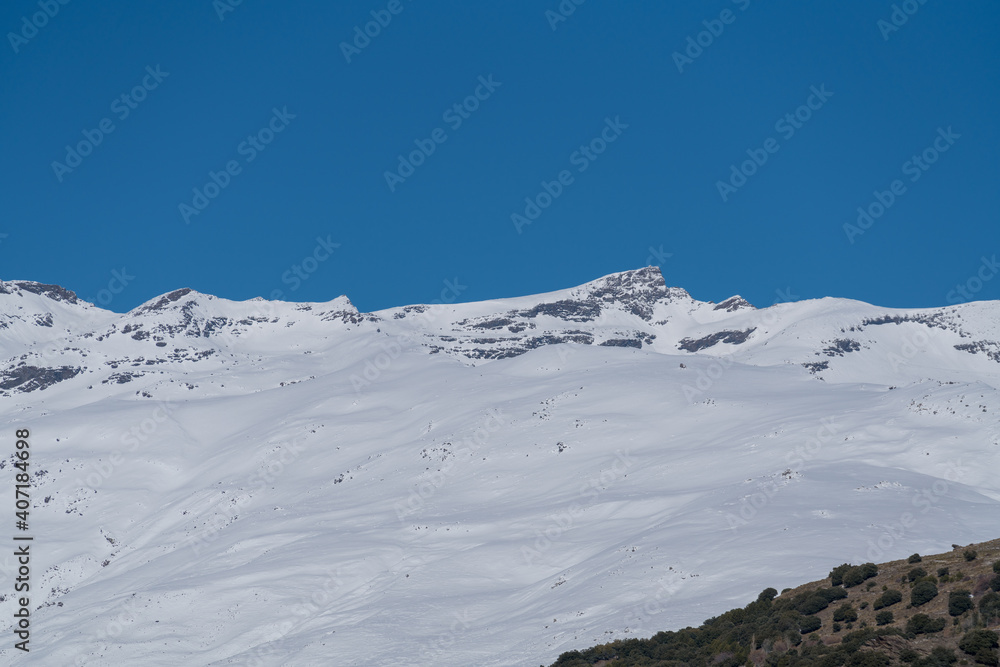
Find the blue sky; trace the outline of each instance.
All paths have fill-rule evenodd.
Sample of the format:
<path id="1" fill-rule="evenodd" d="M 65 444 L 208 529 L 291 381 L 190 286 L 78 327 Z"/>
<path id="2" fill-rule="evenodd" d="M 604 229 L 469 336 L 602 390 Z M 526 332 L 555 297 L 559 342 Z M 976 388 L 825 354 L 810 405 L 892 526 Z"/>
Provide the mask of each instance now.
<path id="1" fill-rule="evenodd" d="M 573 286 L 612 272 L 659 264 L 668 284 L 683 287 L 698 299 L 719 301 L 737 292 L 761 307 L 781 298 L 850 297 L 888 306 L 929 306 L 1000 297 L 1000 278 L 991 258 L 1000 251 L 1000 93 L 1000 4 L 990 0 L 960 2 L 855 0 L 833 3 L 766 3 L 761 0 L 610 3 L 549 0 L 483 3 L 419 0 L 263 3 L 258 0 L 159 3 L 10 0 L 0 10 L 0 45 L 3 208 L 0 231 L 0 278 L 58 283 L 115 311 L 125 311 L 163 292 L 185 286 L 231 299 L 271 296 L 293 301 L 325 301 L 346 293 L 362 311 L 443 299 L 465 301 L 536 293 Z"/>

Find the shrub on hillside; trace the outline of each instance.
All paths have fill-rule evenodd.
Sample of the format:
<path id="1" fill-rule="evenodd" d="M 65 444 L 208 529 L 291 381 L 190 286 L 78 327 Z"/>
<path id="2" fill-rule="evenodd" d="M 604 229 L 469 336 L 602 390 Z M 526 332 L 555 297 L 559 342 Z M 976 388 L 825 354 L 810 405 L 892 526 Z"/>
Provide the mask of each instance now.
<path id="1" fill-rule="evenodd" d="M 928 634 L 942 631 L 947 623 L 943 618 L 936 619 L 932 618 L 926 614 L 916 614 L 908 620 L 906 627 L 906 632 L 914 634 Z"/>
<path id="2" fill-rule="evenodd" d="M 919 581 L 914 587 L 911 592 L 911 604 L 915 607 L 925 604 L 935 598 L 938 594 L 938 589 L 934 584 L 928 581 Z"/>
<path id="3" fill-rule="evenodd" d="M 913 662 L 913 667 L 947 667 L 959 660 L 953 651 L 942 646 L 937 646 L 932 649 L 930 656 Z"/>
<path id="4" fill-rule="evenodd" d="M 845 603 L 833 611 L 833 621 L 844 622 L 852 622 L 857 620 L 858 616 L 857 612 L 850 603 Z"/>
<path id="5" fill-rule="evenodd" d="M 993 619 L 1000 619 L 1000 594 L 993 592 L 989 592 L 979 600 L 979 610 L 984 620 L 988 622 Z"/>
<path id="6" fill-rule="evenodd" d="M 959 643 L 959 648 L 968 655 L 973 656 L 977 663 L 994 666 L 998 664 L 997 648 L 1000 637 L 995 631 L 981 630 L 971 630 L 963 636 Z"/>
<path id="7" fill-rule="evenodd" d="M 891 659 L 886 654 L 876 651 L 860 651 L 853 654 L 845 663 L 846 667 L 888 667 L 891 663 Z"/>
<path id="8" fill-rule="evenodd" d="M 796 606 L 796 610 L 806 616 L 811 616 L 825 609 L 829 606 L 829 601 L 820 595 L 812 594 Z"/>
<path id="9" fill-rule="evenodd" d="M 882 595 L 873 602 L 873 609 L 878 610 L 898 603 L 902 601 L 903 597 L 900 591 L 893 589 L 889 589 L 882 593 Z"/>
<path id="10" fill-rule="evenodd" d="M 837 585 L 833 587 L 820 589 L 816 591 L 816 594 L 822 597 L 831 603 L 836 600 L 842 599 L 848 597 L 847 591 Z"/>
<path id="11" fill-rule="evenodd" d="M 966 549 L 963 553 L 965 560 L 970 562 L 976 559 L 978 555 L 976 551 L 972 549 Z"/>
<path id="12" fill-rule="evenodd" d="M 806 634 L 820 629 L 822 625 L 821 620 L 815 616 L 804 616 L 800 623 L 800 630 L 801 634 Z"/>
<path id="13" fill-rule="evenodd" d="M 770 587 L 763 590 L 758 596 L 758 601 L 772 601 L 777 595 L 777 590 Z"/>
<path id="14" fill-rule="evenodd" d="M 920 578 L 928 576 L 925 569 L 921 567 L 916 567 L 909 570 L 907 574 L 907 579 L 910 581 L 914 581 Z"/>
<path id="15" fill-rule="evenodd" d="M 860 584 L 867 580 L 877 576 L 878 572 L 877 566 L 873 563 L 866 563 L 862 565 L 851 567 L 843 573 L 843 587 L 849 588 Z"/>
<path id="16" fill-rule="evenodd" d="M 1000 573 L 991 579 L 990 584 L 990 588 L 994 591 L 1000 592 Z"/>
<path id="17" fill-rule="evenodd" d="M 999 560 L 995 562 L 994 562 L 992 566 L 993 571 L 996 573 L 1000 573 L 1000 560 Z"/>
<path id="18" fill-rule="evenodd" d="M 922 561 L 922 559 L 919 553 L 915 553 L 910 556 L 909 557 L 907 562 L 911 564 L 916 563 L 918 563 Z"/>
<path id="19" fill-rule="evenodd" d="M 840 587 L 831 587 L 819 589 L 815 591 L 801 593 L 792 598 L 791 604 L 797 611 L 806 616 L 815 614 L 825 609 L 834 601 L 847 597 L 847 591 Z"/>
<path id="20" fill-rule="evenodd" d="M 950 568 L 948 567 L 941 567 L 937 569 L 937 575 L 940 577 L 946 576 L 950 573 Z"/>
<path id="21" fill-rule="evenodd" d="M 969 591 L 964 589 L 959 589 L 949 593 L 949 600 L 948 611 L 951 616 L 959 616 L 965 612 L 974 608 L 974 605 Z"/>
<path id="22" fill-rule="evenodd" d="M 884 610 L 876 613 L 875 618 L 877 625 L 881 626 L 890 624 L 894 622 L 894 617 L 893 612 L 888 610 Z"/>
<path id="23" fill-rule="evenodd" d="M 851 568 L 851 564 L 845 563 L 832 569 L 829 575 L 833 586 L 841 586 L 843 582 L 843 576 L 845 572 Z"/>

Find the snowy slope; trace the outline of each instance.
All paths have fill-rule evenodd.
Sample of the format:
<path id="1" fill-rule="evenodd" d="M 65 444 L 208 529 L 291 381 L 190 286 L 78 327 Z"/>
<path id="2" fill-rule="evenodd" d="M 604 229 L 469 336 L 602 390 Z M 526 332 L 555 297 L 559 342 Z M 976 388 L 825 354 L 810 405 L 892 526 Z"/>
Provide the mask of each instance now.
<path id="1" fill-rule="evenodd" d="M 9 443 L 15 427 L 32 430 L 33 504 L 32 653 L 0 650 L 9 665 L 539 665 L 572 648 L 694 624 L 752 598 L 761 590 L 815 580 L 843 561 L 883 560 L 996 537 L 1000 521 L 1000 394 L 1000 303 L 986 302 L 923 310 L 885 309 L 850 300 L 824 299 L 755 308 L 738 297 L 716 304 L 696 301 L 650 268 L 605 277 L 577 288 L 541 295 L 468 304 L 436 304 L 360 314 L 344 296 L 327 303 L 234 302 L 181 289 L 121 315 L 100 310 L 64 290 L 23 281 L 0 283 L 0 418 Z M 0 624 L 10 628 L 15 560 L 9 549 L 0 559 Z M 12 457 L 2 470 L 12 480 Z"/>

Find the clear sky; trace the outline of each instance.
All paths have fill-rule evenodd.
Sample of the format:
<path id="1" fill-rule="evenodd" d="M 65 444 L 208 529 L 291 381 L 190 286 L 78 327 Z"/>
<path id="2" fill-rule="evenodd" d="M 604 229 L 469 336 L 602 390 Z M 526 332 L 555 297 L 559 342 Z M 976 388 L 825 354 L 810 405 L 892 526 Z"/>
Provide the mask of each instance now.
<path id="1" fill-rule="evenodd" d="M 198 0 L 172 3 L 66 0 L 8 0 L 0 10 L 2 212 L 0 216 L 0 278 L 58 283 L 115 311 L 125 311 L 161 293 L 184 286 L 231 299 L 274 296 L 293 301 L 325 301 L 346 293 L 361 311 L 442 300 L 470 301 L 563 289 L 618 271 L 659 264 L 669 285 L 684 287 L 697 299 L 720 301 L 736 293 L 763 307 L 780 298 L 849 297 L 887 306 L 934 306 L 974 299 L 1000 299 L 1000 230 L 1000 4 L 993 0 L 848 0 L 820 3 L 721 0 L 686 2 L 355 0 L 333 2 Z"/>

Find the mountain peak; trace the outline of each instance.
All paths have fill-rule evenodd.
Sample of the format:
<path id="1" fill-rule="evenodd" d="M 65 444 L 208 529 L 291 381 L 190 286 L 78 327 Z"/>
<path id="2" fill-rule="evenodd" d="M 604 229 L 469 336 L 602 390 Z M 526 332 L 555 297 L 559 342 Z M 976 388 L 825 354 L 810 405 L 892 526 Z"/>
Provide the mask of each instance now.
<path id="1" fill-rule="evenodd" d="M 590 293 L 597 291 L 616 291 L 620 293 L 656 293 L 659 297 L 666 294 L 666 283 L 658 266 L 648 266 L 642 268 L 609 274 L 581 285 L 578 289 Z"/>
<path id="2" fill-rule="evenodd" d="M 55 301 L 60 301 L 75 304 L 79 303 L 76 293 L 54 284 L 47 284 L 31 281 L 16 280 L 14 281 L 0 281 L 0 294 L 8 294 L 21 295 L 25 292 L 31 293 L 48 298 Z"/>
<path id="3" fill-rule="evenodd" d="M 679 299 L 691 299 L 689 293 L 680 288 L 668 288 L 659 267 L 649 266 L 639 269 L 610 274 L 574 289 L 570 293 L 575 300 L 585 298 L 600 305 L 608 306 L 615 303 L 622 309 L 638 316 L 647 321 L 651 319 L 654 305 L 660 301 L 671 301 Z"/>

